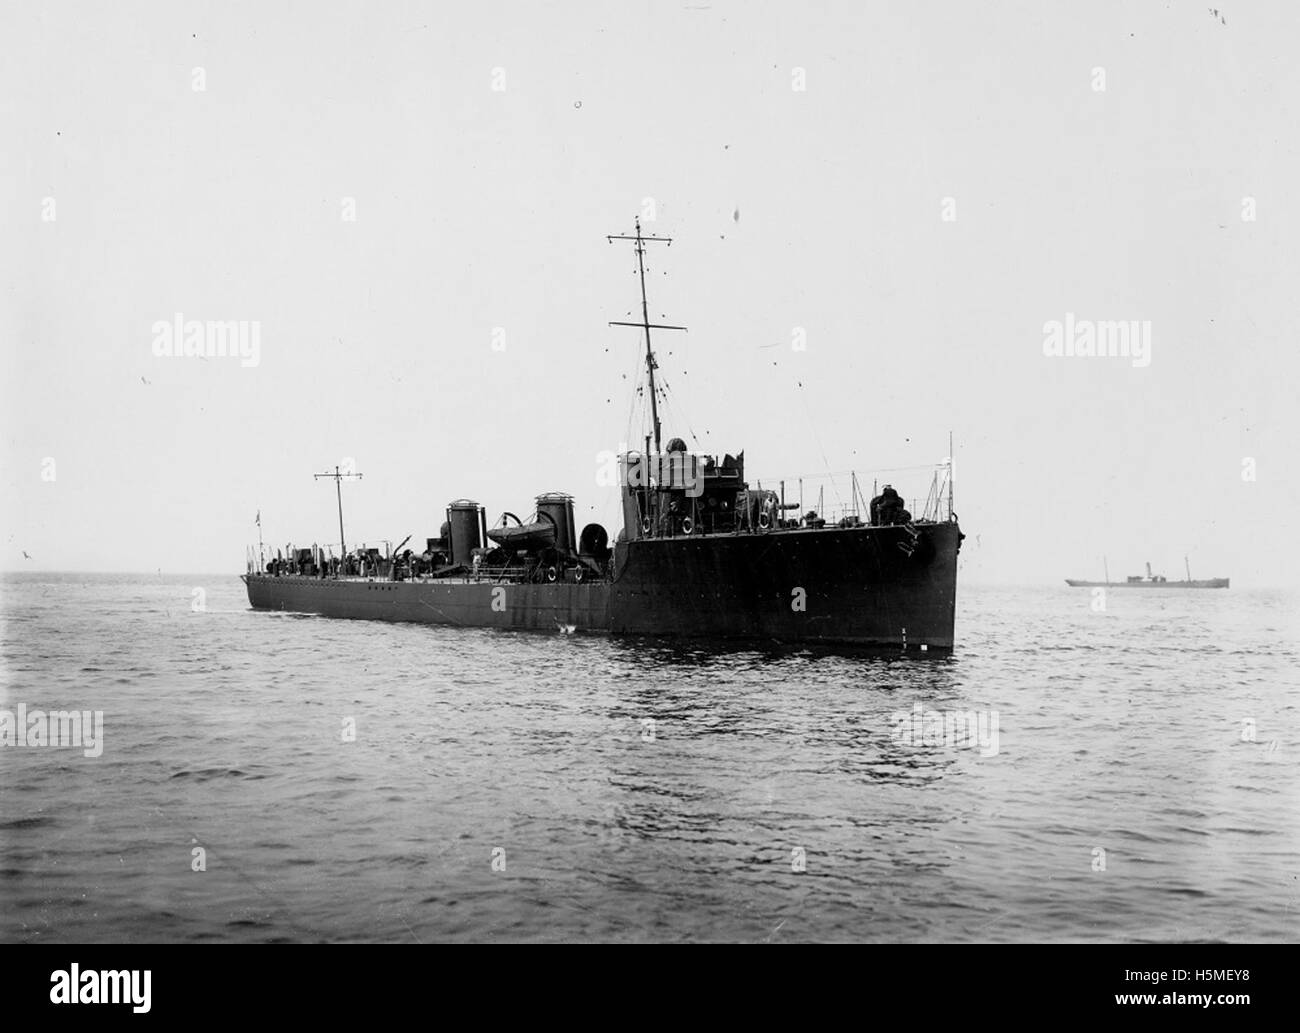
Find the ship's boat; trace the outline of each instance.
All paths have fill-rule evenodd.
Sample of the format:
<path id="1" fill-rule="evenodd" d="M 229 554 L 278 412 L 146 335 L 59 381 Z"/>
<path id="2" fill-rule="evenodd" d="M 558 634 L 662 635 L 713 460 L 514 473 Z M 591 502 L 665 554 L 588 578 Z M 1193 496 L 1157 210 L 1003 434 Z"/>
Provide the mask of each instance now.
<path id="1" fill-rule="evenodd" d="M 555 522 L 543 513 L 537 519 L 528 523 L 523 523 L 510 512 L 503 515 L 503 525 L 487 530 L 487 537 L 504 549 L 520 552 L 533 552 L 553 547 L 556 541 L 557 529 Z M 515 522 L 513 526 L 504 522 L 506 518 L 512 518 Z"/>

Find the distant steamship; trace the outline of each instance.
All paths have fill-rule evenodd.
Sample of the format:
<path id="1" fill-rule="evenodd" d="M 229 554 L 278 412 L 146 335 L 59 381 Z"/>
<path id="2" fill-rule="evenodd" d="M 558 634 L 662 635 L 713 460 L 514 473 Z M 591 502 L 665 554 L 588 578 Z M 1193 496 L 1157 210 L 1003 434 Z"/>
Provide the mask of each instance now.
<path id="1" fill-rule="evenodd" d="M 1112 582 L 1109 578 L 1107 568 L 1105 574 L 1106 580 L 1102 582 L 1074 579 L 1066 579 L 1067 586 L 1076 587 L 1154 588 L 1228 588 L 1230 578 L 1191 579 L 1190 566 L 1185 556 L 1186 580 L 1170 581 L 1163 575 L 1152 574 L 1150 562 L 1146 562 L 1146 576 L 1130 575 L 1123 581 Z"/>
<path id="2" fill-rule="evenodd" d="M 527 520 L 508 512 L 491 528 L 484 507 L 466 498 L 449 503 L 438 536 L 426 538 L 424 550 L 346 550 L 339 491 L 340 556 L 317 546 L 279 554 L 268 562 L 258 546 L 244 579 L 252 608 L 339 617 L 523 630 L 567 631 L 947 651 L 953 648 L 957 557 L 963 536 L 952 508 L 951 464 L 943 483 L 936 472 L 922 515 L 913 517 L 891 486 L 860 508 L 855 484 L 855 510 L 833 521 L 784 498 L 784 492 L 749 486 L 743 455 L 697 456 L 677 437 L 662 451 L 652 331 L 684 329 L 649 323 L 645 281 L 645 248 L 671 240 L 643 233 L 638 219 L 634 235 L 607 238 L 632 243 L 638 259 L 643 319 L 626 325 L 642 330 L 654 442 L 619 456 L 622 528 L 613 542 L 601 524 L 576 527 L 573 496 L 558 491 L 538 496 Z"/>

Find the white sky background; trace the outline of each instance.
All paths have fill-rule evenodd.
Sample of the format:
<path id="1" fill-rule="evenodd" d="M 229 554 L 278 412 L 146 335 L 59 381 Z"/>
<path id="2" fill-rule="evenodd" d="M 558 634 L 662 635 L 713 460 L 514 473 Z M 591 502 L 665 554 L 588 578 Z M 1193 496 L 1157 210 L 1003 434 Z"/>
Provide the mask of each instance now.
<path id="1" fill-rule="evenodd" d="M 447 501 L 464 496 L 525 516 L 539 491 L 573 492 L 580 518 L 618 527 L 615 489 L 596 488 L 596 454 L 625 442 L 639 334 L 605 325 L 639 304 L 631 248 L 607 244 L 654 198 L 656 218 L 644 228 L 676 240 L 651 252 L 651 317 L 691 328 L 657 340 L 680 419 L 664 429 L 712 452 L 745 450 L 750 482 L 827 470 L 875 469 L 941 461 L 955 432 L 965 580 L 1057 583 L 1061 577 L 1137 573 L 1145 559 L 1167 575 L 1232 576 L 1236 585 L 1292 584 L 1298 579 L 1296 448 L 1300 9 L 1293 3 L 1231 5 L 1217 17 L 1202 3 L 697 3 L 689 4 L 7 4 L 0 13 L 0 285 L 0 521 L 4 569 L 241 571 L 259 508 L 268 544 L 336 540 L 334 485 L 310 476 L 352 456 L 365 480 L 344 486 L 349 541 L 436 536 Z M 154 357 L 152 324 L 179 311 L 188 319 L 261 321 L 261 361 Z M 1152 362 L 1044 356 L 1044 322 L 1076 318 L 1152 322 Z M 342 198 L 355 198 L 356 222 L 342 221 Z M 807 351 L 791 349 L 794 327 L 806 329 Z M 1243 458 L 1256 459 L 1257 481 L 1242 480 Z M 1244 197 L 1255 198 L 1257 221 L 1242 221 Z"/>

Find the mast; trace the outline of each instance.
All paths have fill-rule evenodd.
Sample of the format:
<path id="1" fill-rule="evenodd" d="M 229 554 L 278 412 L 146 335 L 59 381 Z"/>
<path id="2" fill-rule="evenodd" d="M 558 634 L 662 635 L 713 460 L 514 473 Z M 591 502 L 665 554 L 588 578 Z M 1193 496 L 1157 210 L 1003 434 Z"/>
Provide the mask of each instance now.
<path id="1" fill-rule="evenodd" d="M 661 427 L 657 409 L 657 391 L 655 377 L 656 362 L 652 347 L 650 329 L 686 330 L 685 327 L 653 324 L 649 323 L 644 261 L 645 245 L 649 243 L 664 243 L 670 245 L 673 239 L 643 235 L 638 216 L 635 222 L 635 236 L 611 235 L 607 238 L 611 243 L 615 240 L 626 240 L 635 242 L 642 299 L 643 319 L 640 323 L 610 321 L 610 325 L 640 327 L 644 330 L 646 349 L 646 365 L 650 392 L 655 450 L 656 454 L 661 451 Z"/>
<path id="2" fill-rule="evenodd" d="M 949 439 L 950 437 L 948 480 L 948 521 L 952 523 L 953 517 L 953 483 L 955 467 L 955 458 L 953 454 L 953 435 L 950 429 Z"/>
<path id="3" fill-rule="evenodd" d="M 1185 568 L 1187 581 L 1190 583 L 1192 579 L 1190 573 L 1190 569 L 1188 557 L 1185 554 Z"/>
<path id="4" fill-rule="evenodd" d="M 338 513 L 339 517 L 341 552 L 343 556 L 347 555 L 344 533 L 343 513 L 341 502 L 341 479 L 354 477 L 358 479 L 362 479 L 363 474 L 341 474 L 340 468 L 337 464 L 334 473 L 325 472 L 313 475 L 315 479 L 326 478 L 333 478 L 336 482 L 336 490 L 338 501 Z"/>
<path id="5" fill-rule="evenodd" d="M 1108 587 L 1109 583 L 1108 566 L 1106 557 L 1104 555 L 1103 559 L 1103 563 L 1105 579 L 1105 583 Z"/>

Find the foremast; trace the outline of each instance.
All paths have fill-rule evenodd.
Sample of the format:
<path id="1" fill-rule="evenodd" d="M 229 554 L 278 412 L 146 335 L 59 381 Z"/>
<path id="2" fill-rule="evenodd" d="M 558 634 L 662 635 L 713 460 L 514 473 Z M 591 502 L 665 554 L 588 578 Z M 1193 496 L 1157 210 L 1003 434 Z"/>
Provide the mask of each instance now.
<path id="1" fill-rule="evenodd" d="M 612 321 L 608 325 L 640 327 L 644 330 L 646 349 L 646 366 L 650 395 L 655 454 L 661 452 L 661 426 L 657 409 L 657 390 L 655 376 L 657 365 L 653 351 L 650 331 L 654 329 L 665 330 L 686 330 L 686 327 L 649 323 L 644 261 L 645 245 L 652 243 L 664 243 L 671 246 L 672 238 L 643 234 L 638 216 L 635 222 L 635 235 L 610 235 L 606 238 L 611 243 L 616 240 L 633 241 L 638 260 L 638 269 L 642 301 L 643 319 L 640 323 Z"/>

